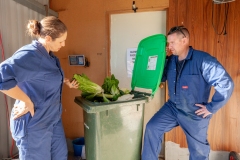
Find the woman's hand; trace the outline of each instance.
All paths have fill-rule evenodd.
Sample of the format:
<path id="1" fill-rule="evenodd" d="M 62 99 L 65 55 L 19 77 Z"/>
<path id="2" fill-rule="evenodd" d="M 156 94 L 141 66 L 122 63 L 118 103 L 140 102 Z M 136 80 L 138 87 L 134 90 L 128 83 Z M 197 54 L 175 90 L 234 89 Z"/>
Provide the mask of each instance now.
<path id="1" fill-rule="evenodd" d="M 14 117 L 12 118 L 16 119 L 22 116 L 28 112 L 30 112 L 30 113 L 33 118 L 34 114 L 34 106 L 32 102 L 30 103 L 26 103 L 22 101 L 20 101 L 20 103 L 14 105 L 13 109 L 13 113 Z"/>
<path id="2" fill-rule="evenodd" d="M 33 103 L 26 93 L 24 92 L 16 85 L 16 86 L 8 90 L 0 90 L 0 91 L 9 96 L 20 101 L 20 103 L 14 105 L 13 110 L 13 118 L 16 119 L 20 117 L 28 112 L 30 112 L 30 113 L 33 118 L 34 114 L 34 105 Z"/>
<path id="3" fill-rule="evenodd" d="M 70 87 L 68 88 L 72 88 L 77 89 L 79 87 L 79 83 L 75 80 L 72 80 L 70 83 L 70 80 L 66 78 L 64 78 L 64 83 Z"/>

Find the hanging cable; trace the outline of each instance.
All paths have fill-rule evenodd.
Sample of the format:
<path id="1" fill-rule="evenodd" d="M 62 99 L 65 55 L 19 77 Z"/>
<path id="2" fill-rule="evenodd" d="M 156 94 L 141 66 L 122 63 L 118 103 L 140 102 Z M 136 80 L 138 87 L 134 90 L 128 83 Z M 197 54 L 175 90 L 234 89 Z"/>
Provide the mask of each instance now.
<path id="1" fill-rule="evenodd" d="M 219 34 L 217 30 L 219 25 L 220 24 L 217 24 L 217 28 L 215 27 L 213 23 L 214 11 L 214 3 L 213 1 L 212 10 L 212 25 L 214 30 L 217 35 L 223 35 L 221 34 L 226 35 L 227 33 L 226 29 L 227 25 L 228 12 L 229 8 L 229 3 L 225 3 L 224 5 L 225 11 L 224 18 L 225 16 L 224 23 L 224 24 L 221 32 Z"/>
<path id="2" fill-rule="evenodd" d="M 9 118 L 10 120 L 9 115 L 9 109 L 7 99 L 7 97 L 5 93 L 4 96 L 6 107 L 6 113 L 8 125 L 8 126 L 10 132 L 10 121 Z M 5 59 L 5 56 L 3 44 L 2 40 L 1 31 L 0 32 L 0 45 L 1 51 L 2 61 L 6 60 Z M 13 158 L 12 154 L 14 145 L 14 141 L 12 138 L 12 143 L 10 151 L 10 155 L 12 159 Z"/>

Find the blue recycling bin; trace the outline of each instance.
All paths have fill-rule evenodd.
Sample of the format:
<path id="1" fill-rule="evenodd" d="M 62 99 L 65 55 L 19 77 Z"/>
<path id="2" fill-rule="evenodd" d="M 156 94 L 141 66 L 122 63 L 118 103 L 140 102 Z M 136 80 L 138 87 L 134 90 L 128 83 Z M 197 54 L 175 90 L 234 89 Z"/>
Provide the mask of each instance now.
<path id="1" fill-rule="evenodd" d="M 81 156 L 82 152 L 82 149 L 85 144 L 84 137 L 80 137 L 80 138 L 75 139 L 72 141 L 74 152 L 74 156 Z"/>

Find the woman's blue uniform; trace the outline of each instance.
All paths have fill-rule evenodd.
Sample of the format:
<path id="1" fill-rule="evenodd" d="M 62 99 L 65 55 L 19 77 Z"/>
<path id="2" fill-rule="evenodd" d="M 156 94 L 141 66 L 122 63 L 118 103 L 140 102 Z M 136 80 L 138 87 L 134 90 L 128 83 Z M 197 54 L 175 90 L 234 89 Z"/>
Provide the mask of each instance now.
<path id="1" fill-rule="evenodd" d="M 0 65 L 0 90 L 7 90 L 17 86 L 23 90 L 30 98 L 34 105 L 35 113 L 33 117 L 28 113 L 13 121 L 13 113 L 11 116 L 10 124 L 12 135 L 19 149 L 20 160 L 67 160 L 67 148 L 66 141 L 61 118 L 62 109 L 61 98 L 63 79 L 64 76 L 58 59 L 52 52 L 48 53 L 39 41 L 34 40 L 31 44 L 24 46 L 17 51 L 9 58 Z M 15 105 L 21 102 L 16 100 Z"/>
<path id="2" fill-rule="evenodd" d="M 142 160 L 157 160 L 161 149 L 162 138 L 165 132 L 169 131 L 176 126 L 180 126 L 183 130 L 186 136 L 190 153 L 190 160 L 207 160 L 210 152 L 210 147 L 207 138 L 207 132 L 210 120 L 212 115 L 207 116 L 206 118 L 202 118 L 202 115 L 197 116 L 194 112 L 201 108 L 194 104 L 201 104 L 206 105 L 207 110 L 214 114 L 223 106 L 224 106 L 229 99 L 233 91 L 234 85 L 232 79 L 220 63 L 212 56 L 204 52 L 195 50 L 190 46 L 188 54 L 182 65 L 177 75 L 177 70 L 178 56 L 173 55 L 169 57 L 164 72 L 162 80 L 168 82 L 169 99 L 163 106 L 151 119 L 146 126 L 143 151 L 142 156 Z M 210 90 L 213 85 L 215 92 L 209 103 Z"/>

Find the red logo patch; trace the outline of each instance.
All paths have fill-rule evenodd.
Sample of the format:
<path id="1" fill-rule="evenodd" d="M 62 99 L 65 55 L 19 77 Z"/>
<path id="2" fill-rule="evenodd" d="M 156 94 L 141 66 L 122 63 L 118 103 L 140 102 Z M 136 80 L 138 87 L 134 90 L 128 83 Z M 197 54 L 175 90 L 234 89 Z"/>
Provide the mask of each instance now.
<path id="1" fill-rule="evenodd" d="M 188 86 L 182 86 L 183 89 L 188 89 Z"/>

